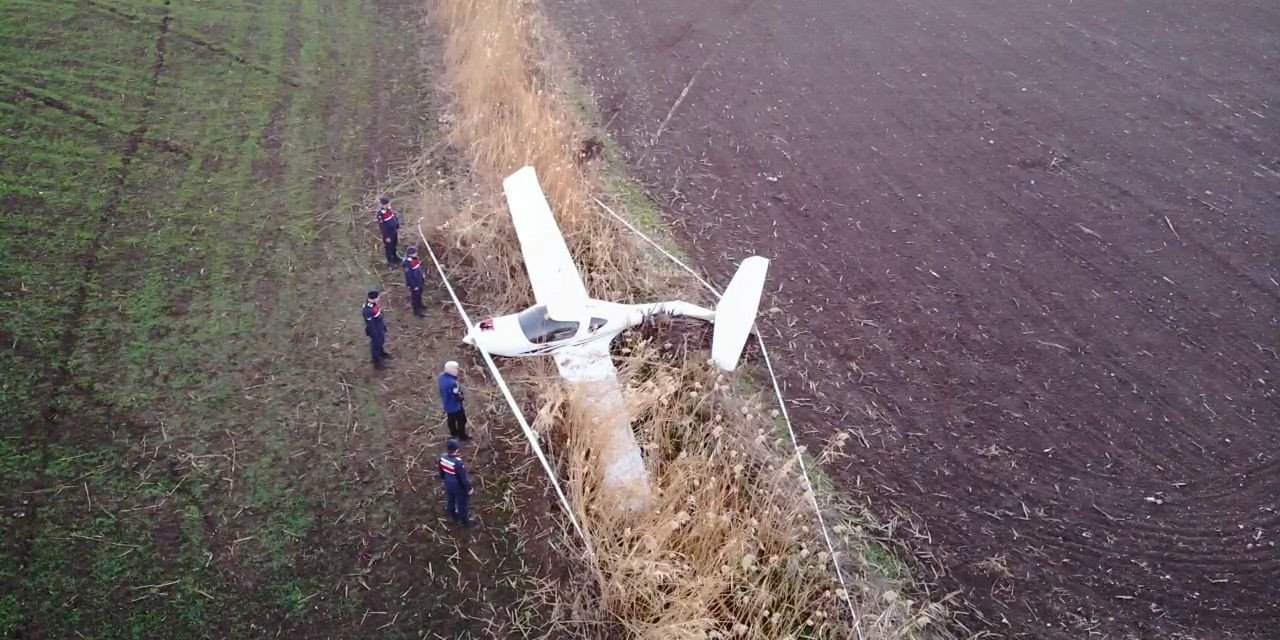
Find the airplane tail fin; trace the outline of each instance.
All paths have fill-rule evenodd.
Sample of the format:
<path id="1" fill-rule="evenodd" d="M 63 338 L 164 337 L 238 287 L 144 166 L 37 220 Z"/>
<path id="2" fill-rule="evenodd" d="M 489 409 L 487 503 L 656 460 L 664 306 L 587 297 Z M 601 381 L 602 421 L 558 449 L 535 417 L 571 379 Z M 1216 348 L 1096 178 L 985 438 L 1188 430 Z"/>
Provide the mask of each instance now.
<path id="1" fill-rule="evenodd" d="M 726 372 L 736 368 L 747 339 L 755 322 L 769 263 L 768 259 L 753 255 L 742 262 L 716 307 L 713 339 L 711 352 L 714 363 Z"/>

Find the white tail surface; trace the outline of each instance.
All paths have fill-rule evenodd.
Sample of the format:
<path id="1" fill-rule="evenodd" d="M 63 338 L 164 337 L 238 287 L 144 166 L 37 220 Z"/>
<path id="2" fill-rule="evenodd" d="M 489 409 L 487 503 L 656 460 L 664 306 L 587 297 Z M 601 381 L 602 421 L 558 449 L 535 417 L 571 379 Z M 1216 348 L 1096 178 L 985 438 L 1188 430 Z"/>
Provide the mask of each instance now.
<path id="1" fill-rule="evenodd" d="M 747 339 L 755 322 L 769 263 L 768 259 L 753 255 L 742 262 L 716 307 L 713 339 L 711 352 L 713 362 L 724 371 L 732 371 L 736 368 Z"/>

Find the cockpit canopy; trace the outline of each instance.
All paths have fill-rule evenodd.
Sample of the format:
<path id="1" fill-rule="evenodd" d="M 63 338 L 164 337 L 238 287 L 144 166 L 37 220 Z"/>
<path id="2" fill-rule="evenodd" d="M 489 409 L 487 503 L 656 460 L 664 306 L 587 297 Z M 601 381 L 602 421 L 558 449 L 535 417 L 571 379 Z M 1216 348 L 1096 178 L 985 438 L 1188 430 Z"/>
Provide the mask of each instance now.
<path id="1" fill-rule="evenodd" d="M 574 336 L 577 332 L 580 325 L 579 321 L 564 321 L 551 319 L 546 305 L 536 305 L 518 314 L 518 322 L 526 338 L 533 344 L 543 344 L 563 340 Z"/>

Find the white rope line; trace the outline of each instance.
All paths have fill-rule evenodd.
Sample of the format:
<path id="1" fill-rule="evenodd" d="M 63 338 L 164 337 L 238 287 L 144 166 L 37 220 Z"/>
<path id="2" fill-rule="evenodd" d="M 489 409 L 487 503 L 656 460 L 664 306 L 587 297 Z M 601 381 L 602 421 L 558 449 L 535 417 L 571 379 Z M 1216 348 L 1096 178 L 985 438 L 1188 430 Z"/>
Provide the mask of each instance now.
<path id="1" fill-rule="evenodd" d="M 780 411 L 787 426 L 791 441 L 826 544 L 831 555 L 834 569 L 844 594 L 859 640 L 864 638 L 860 624 L 860 618 L 853 604 L 847 584 L 840 566 L 834 545 L 817 499 L 817 493 L 813 485 L 795 432 L 793 428 L 779 382 L 771 363 L 762 335 L 757 330 L 755 334 L 774 389 Z M 694 270 L 628 221 L 599 199 L 593 197 L 594 201 L 615 219 L 690 274 L 714 295 L 718 298 L 722 295 L 719 290 Z"/>
<path id="2" fill-rule="evenodd" d="M 570 504 L 550 463 L 546 457 L 538 441 L 536 433 L 531 428 L 489 353 L 476 345 L 519 424 L 530 445 L 545 471 L 555 490 L 566 514 L 585 546 L 588 556 L 594 556 L 594 552 L 589 538 L 579 523 Z M 468 332 L 472 330 L 473 324 L 448 279 L 441 263 L 431 248 L 421 228 L 421 221 L 418 221 L 417 228 L 423 244 L 436 267 L 443 282 L 459 314 L 467 327 Z"/>

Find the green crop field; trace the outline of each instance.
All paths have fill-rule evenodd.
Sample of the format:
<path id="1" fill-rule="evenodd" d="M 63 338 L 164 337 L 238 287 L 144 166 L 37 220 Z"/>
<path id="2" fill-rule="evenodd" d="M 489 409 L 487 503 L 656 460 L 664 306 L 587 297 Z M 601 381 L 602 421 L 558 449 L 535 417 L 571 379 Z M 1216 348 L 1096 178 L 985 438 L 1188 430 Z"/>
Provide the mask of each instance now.
<path id="1" fill-rule="evenodd" d="M 452 353 L 453 320 L 435 303 L 428 324 L 411 325 L 398 271 L 385 269 L 370 224 L 369 199 L 434 132 L 430 69 L 424 62 L 423 4 L 409 0 L 170 1 L 166 0 L 0 0 L 0 346 L 0 534 L 0 636 L 25 638 L 484 637 L 483 614 L 509 605 L 521 583 L 524 565 L 500 496 L 514 492 L 485 462 L 507 454 L 489 449 L 476 454 L 482 496 L 480 532 L 461 534 L 443 526 L 438 487 L 430 469 L 441 435 L 432 374 Z M 364 291 L 375 285 L 390 289 L 390 349 L 400 357 L 384 376 L 369 370 L 359 311 Z"/>

